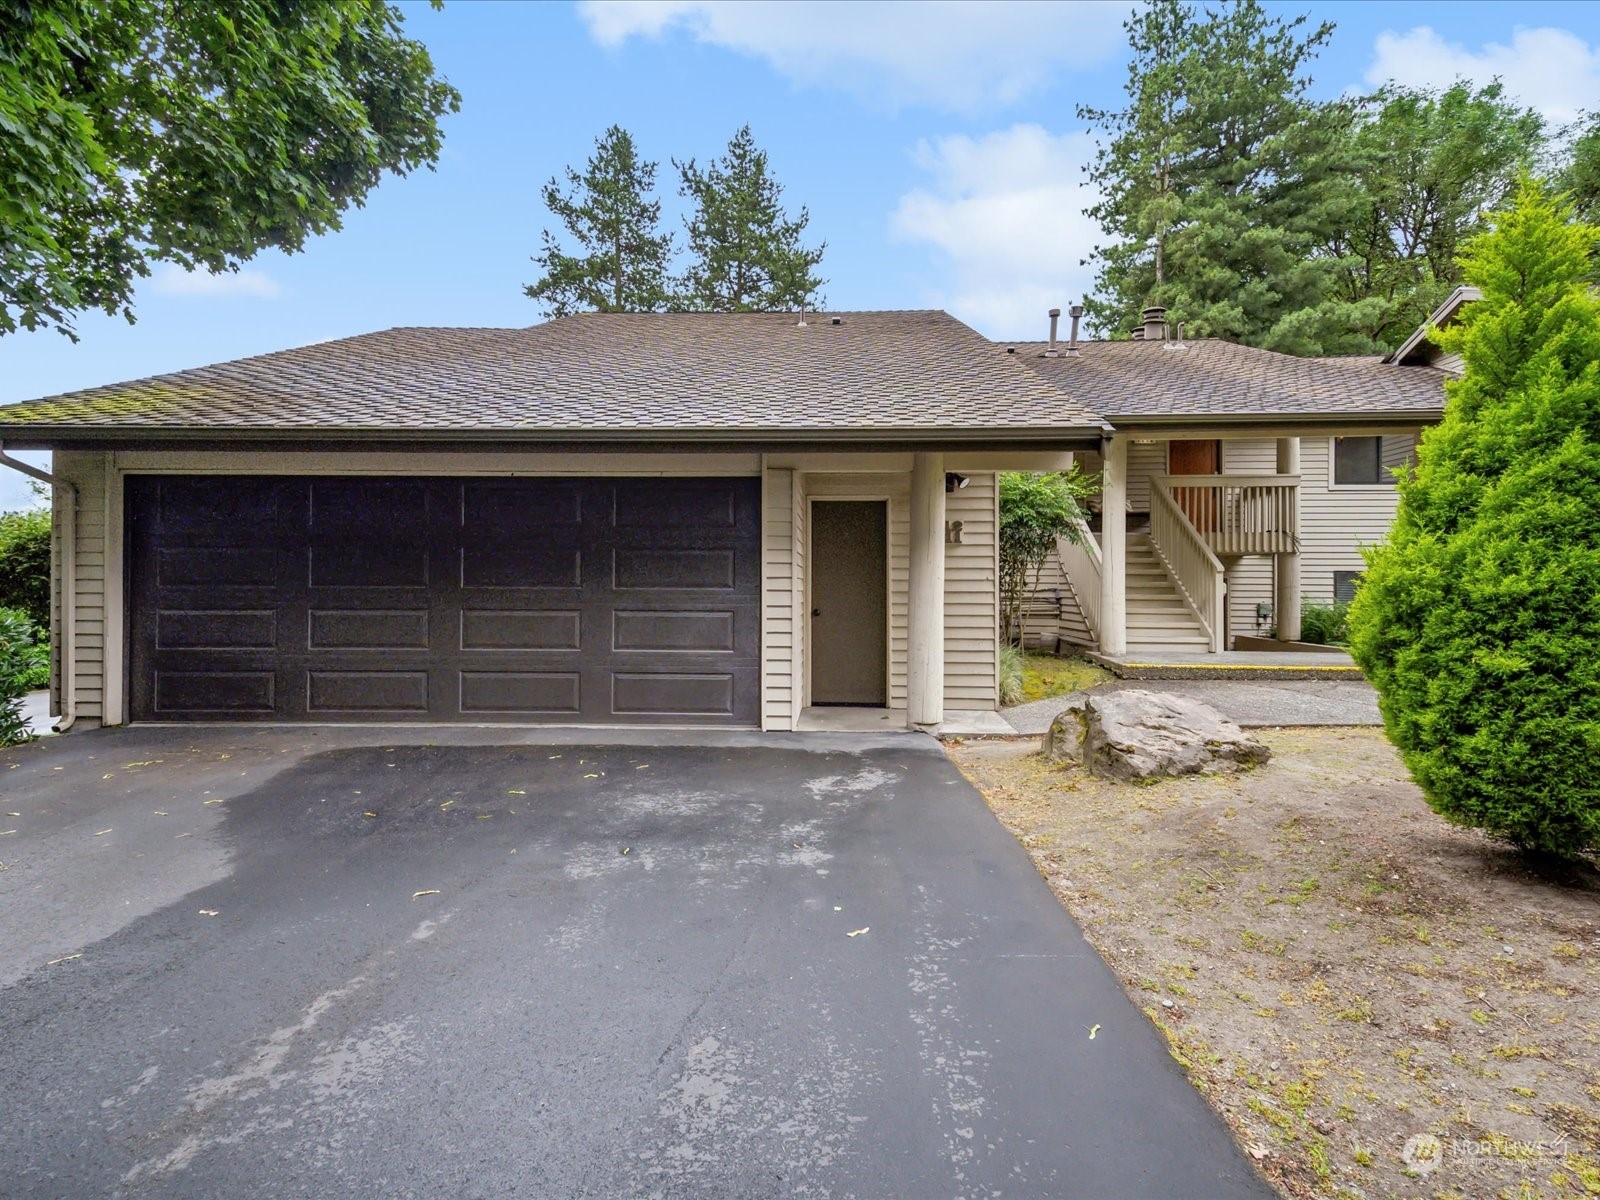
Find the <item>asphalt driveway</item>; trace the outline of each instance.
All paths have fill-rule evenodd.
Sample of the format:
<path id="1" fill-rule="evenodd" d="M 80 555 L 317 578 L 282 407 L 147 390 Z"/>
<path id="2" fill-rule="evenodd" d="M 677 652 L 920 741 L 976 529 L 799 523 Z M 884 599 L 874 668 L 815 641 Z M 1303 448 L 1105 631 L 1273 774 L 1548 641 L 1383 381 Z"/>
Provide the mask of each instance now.
<path id="1" fill-rule="evenodd" d="M 0 1195 L 215 1197 L 939 1196 L 1268 1197 L 1264 1185 L 1014 843 L 931 741 L 919 737 L 555 736 L 509 745 L 506 731 L 140 730 L 75 734 L 0 753 L 0 1088 L 7 1114 L 0 1150 Z"/>

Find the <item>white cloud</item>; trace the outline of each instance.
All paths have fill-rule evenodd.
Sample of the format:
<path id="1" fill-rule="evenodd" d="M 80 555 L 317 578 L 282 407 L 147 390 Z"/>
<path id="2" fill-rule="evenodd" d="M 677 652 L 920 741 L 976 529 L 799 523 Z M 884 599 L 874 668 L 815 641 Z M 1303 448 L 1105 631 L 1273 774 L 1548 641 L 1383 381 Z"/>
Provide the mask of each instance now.
<path id="1" fill-rule="evenodd" d="M 964 111 L 1013 102 L 1047 84 L 1057 69 L 1100 63 L 1122 45 L 1126 5 L 1085 0 L 1048 4 L 972 0 L 834 3 L 818 0 L 582 0 L 578 7 L 594 41 L 611 48 L 633 37 L 658 38 L 680 29 L 703 42 L 760 58 L 798 82 L 839 87 L 894 104 L 920 103 Z"/>
<path id="2" fill-rule="evenodd" d="M 233 272 L 211 273 L 203 271 L 187 271 L 173 264 L 165 264 L 152 277 L 151 287 L 156 294 L 175 297 L 228 298 L 243 296 L 270 299 L 278 297 L 282 292 L 281 286 L 264 271 L 246 268 Z"/>
<path id="3" fill-rule="evenodd" d="M 1406 86 L 1440 88 L 1464 78 L 1480 86 L 1500 77 L 1510 96 L 1556 123 L 1571 121 L 1584 109 L 1600 109 L 1600 50 L 1569 30 L 1554 28 L 1516 28 L 1509 45 L 1490 42 L 1476 50 L 1446 41 L 1430 27 L 1421 26 L 1404 33 L 1385 32 L 1376 39 L 1373 61 L 1364 78 L 1373 87 L 1392 80 Z"/>
<path id="4" fill-rule="evenodd" d="M 1047 333 L 1047 310 L 1080 300 L 1091 288 L 1092 270 L 1079 264 L 1095 244 L 1099 226 L 1083 212 L 1098 196 L 1082 173 L 1095 148 L 1090 133 L 1053 134 L 1036 125 L 1022 124 L 975 139 L 960 134 L 919 145 L 917 162 L 934 176 L 932 185 L 905 194 L 890 218 L 891 230 L 900 239 L 929 243 L 940 252 L 950 268 L 949 283 L 936 289 L 928 299 L 995 338 L 1042 339 Z"/>

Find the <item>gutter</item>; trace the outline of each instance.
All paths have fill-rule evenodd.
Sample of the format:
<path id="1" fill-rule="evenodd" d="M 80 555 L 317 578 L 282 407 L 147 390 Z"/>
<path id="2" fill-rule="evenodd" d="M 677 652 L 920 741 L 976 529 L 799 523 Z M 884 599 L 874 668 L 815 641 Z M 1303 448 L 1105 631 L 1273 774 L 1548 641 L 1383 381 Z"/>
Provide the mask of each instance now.
<path id="1" fill-rule="evenodd" d="M 61 553 L 60 588 L 60 616 L 51 631 L 53 646 L 59 649 L 60 713 L 54 732 L 65 733 L 76 721 L 76 524 L 77 492 L 75 486 L 58 477 L 10 456 L 0 442 L 0 463 L 49 486 L 67 502 L 57 510 L 61 513 L 60 535 Z"/>

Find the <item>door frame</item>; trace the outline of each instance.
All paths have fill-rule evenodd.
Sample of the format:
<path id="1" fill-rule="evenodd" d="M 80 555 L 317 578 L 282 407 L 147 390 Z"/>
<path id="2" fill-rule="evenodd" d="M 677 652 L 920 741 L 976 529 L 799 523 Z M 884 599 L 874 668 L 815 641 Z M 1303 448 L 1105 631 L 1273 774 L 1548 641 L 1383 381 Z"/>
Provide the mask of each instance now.
<path id="1" fill-rule="evenodd" d="M 892 560 L 892 497 L 886 491 L 853 492 L 806 498 L 806 569 L 804 573 L 804 672 L 802 708 L 812 707 L 812 678 L 816 655 L 812 637 L 813 583 L 815 572 L 815 505 L 838 502 L 880 502 L 884 508 L 884 574 L 883 583 L 885 600 L 884 711 L 890 710 L 892 697 L 893 627 Z"/>

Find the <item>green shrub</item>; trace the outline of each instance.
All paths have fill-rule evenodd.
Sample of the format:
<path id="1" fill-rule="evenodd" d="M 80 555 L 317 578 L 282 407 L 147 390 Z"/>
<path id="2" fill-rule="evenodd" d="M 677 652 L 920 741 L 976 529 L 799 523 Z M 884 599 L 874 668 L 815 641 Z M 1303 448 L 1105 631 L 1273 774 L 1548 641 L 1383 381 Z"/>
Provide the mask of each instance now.
<path id="1" fill-rule="evenodd" d="M 1327 605 L 1304 597 L 1301 609 L 1301 641 L 1322 645 L 1346 645 L 1348 641 L 1348 615 L 1350 606 L 1348 602 L 1335 601 Z"/>
<path id="2" fill-rule="evenodd" d="M 1041 473 L 1001 472 L 998 476 L 999 517 L 998 582 L 1002 641 L 1022 640 L 1022 607 L 1029 593 L 1036 587 L 1040 571 L 1062 536 L 1076 540 L 1082 504 L 1096 489 L 1075 467 L 1066 472 Z"/>
<path id="3" fill-rule="evenodd" d="M 1350 614 L 1352 654 L 1378 689 L 1386 727 L 1431 805 L 1448 820 L 1487 831 L 1529 851 L 1571 856 L 1600 846 L 1600 532 L 1600 304 L 1583 283 L 1600 230 L 1580 224 L 1536 183 L 1524 181 L 1508 211 L 1495 214 L 1490 231 L 1470 241 L 1462 260 L 1467 280 L 1484 293 L 1458 324 L 1435 335 L 1442 347 L 1463 357 L 1465 377 L 1449 385 L 1445 420 L 1423 437 L 1416 470 L 1402 474 L 1397 522 L 1387 542 L 1373 551 Z"/>
<path id="4" fill-rule="evenodd" d="M 48 629 L 50 620 L 51 518 L 49 511 L 41 509 L 0 514 L 0 607 L 20 609 L 41 629 Z"/>
<path id="5" fill-rule="evenodd" d="M 21 716 L 21 700 L 34 686 L 42 662 L 48 683 L 48 657 L 37 641 L 35 627 L 25 614 L 15 609 L 0 608 L 0 746 L 32 740 Z"/>
<path id="6" fill-rule="evenodd" d="M 1024 653 L 1017 647 L 1003 642 L 1000 649 L 999 666 L 999 680 L 1000 702 L 1004 706 L 1014 705 L 1022 702 L 1025 694 L 1024 683 Z"/>

